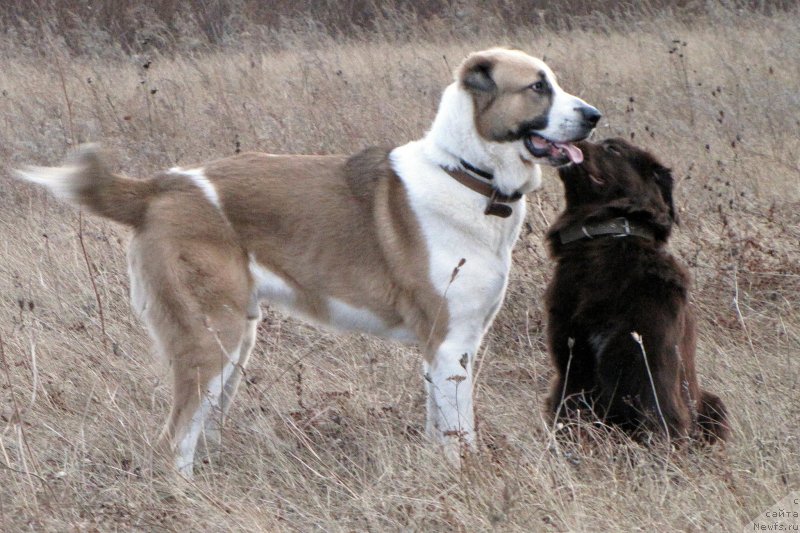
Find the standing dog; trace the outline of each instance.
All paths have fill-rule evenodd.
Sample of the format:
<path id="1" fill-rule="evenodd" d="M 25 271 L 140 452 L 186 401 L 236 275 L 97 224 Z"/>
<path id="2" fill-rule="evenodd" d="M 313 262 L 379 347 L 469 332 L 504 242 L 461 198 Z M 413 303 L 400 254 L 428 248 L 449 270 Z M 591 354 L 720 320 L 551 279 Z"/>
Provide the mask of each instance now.
<path id="1" fill-rule="evenodd" d="M 142 317 L 159 350 L 171 361 L 175 399 L 164 433 L 179 472 L 191 477 L 196 445 L 201 432 L 215 430 L 216 419 L 230 407 L 254 342 L 262 300 L 319 324 L 369 333 L 421 346 L 428 397 L 427 434 L 444 445 L 448 457 L 458 462 L 461 444 L 473 444 L 472 360 L 504 297 L 513 246 L 526 212 L 521 196 L 541 185 L 539 163 L 558 165 L 570 160 L 578 163 L 582 153 L 570 143 L 587 137 L 601 117 L 599 111 L 560 89 L 553 72 L 541 61 L 516 50 L 492 49 L 470 55 L 457 69 L 454 82 L 445 89 L 434 123 L 423 139 L 389 150 L 371 148 L 351 157 L 245 154 L 190 168 L 175 168 L 147 180 L 136 180 L 110 173 L 91 146 L 83 148 L 66 167 L 25 169 L 18 174 L 98 214 L 134 228 L 128 256 L 133 307 Z"/>
<path id="2" fill-rule="evenodd" d="M 556 419 L 574 414 L 577 409 L 592 412 L 605 421 L 640 435 L 642 430 L 659 432 L 679 441 L 691 436 L 711 442 L 728 438 L 725 406 L 717 396 L 699 388 L 695 367 L 695 339 L 694 320 L 688 300 L 690 274 L 664 249 L 675 219 L 672 197 L 673 176 L 651 155 L 617 138 L 597 144 L 585 142 L 576 144 L 584 155 L 584 162 L 560 167 L 559 173 L 565 188 L 566 208 L 546 234 L 551 254 L 557 262 L 555 275 L 547 289 L 548 345 L 556 371 L 547 408 Z"/>

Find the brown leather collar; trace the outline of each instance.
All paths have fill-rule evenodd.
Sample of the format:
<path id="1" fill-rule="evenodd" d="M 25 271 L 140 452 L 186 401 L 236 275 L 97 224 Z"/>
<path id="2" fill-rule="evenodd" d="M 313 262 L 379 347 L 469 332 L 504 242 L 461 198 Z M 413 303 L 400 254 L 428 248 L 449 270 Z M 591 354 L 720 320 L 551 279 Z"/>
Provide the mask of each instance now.
<path id="1" fill-rule="evenodd" d="M 562 244 L 566 244 L 580 240 L 587 239 L 593 239 L 600 236 L 615 237 L 621 237 L 634 236 L 650 240 L 655 240 L 654 234 L 650 229 L 629 220 L 623 217 L 619 217 L 614 219 L 598 222 L 583 224 L 579 222 L 573 224 L 559 231 L 559 236 Z"/>
<path id="2" fill-rule="evenodd" d="M 460 169 L 450 169 L 441 167 L 444 171 L 454 179 L 466 187 L 490 199 L 490 200 L 484 212 L 485 215 L 497 216 L 503 218 L 507 218 L 512 214 L 513 210 L 511 206 L 506 204 L 514 203 L 522 198 L 522 194 L 518 192 L 508 195 L 502 193 L 491 184 L 477 178 L 465 171 Z"/>

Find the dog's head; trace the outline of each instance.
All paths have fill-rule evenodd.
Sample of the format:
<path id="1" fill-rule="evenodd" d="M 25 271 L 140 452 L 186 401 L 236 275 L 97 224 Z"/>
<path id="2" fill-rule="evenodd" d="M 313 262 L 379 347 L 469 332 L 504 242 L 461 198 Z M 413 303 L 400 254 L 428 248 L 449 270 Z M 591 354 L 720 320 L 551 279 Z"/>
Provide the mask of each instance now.
<path id="1" fill-rule="evenodd" d="M 544 62 L 518 50 L 496 48 L 470 54 L 455 71 L 455 81 L 445 90 L 436 119 L 429 135 L 435 145 L 447 154 L 494 173 L 496 186 L 504 193 L 526 192 L 540 186 L 539 164 L 557 166 L 582 160 L 581 150 L 573 143 L 589 136 L 601 117 L 600 111 L 560 88 L 552 71 Z"/>
<path id="2" fill-rule="evenodd" d="M 677 220 L 672 196 L 673 180 L 670 170 L 664 166 L 650 153 L 634 146 L 623 139 L 615 138 L 596 143 L 584 141 L 576 144 L 583 154 L 583 161 L 559 167 L 559 175 L 564 184 L 566 201 L 565 215 L 595 220 L 624 216 L 650 225 L 659 240 L 666 240 L 673 225 Z"/>
<path id="3" fill-rule="evenodd" d="M 587 138 L 602 116 L 598 110 L 560 88 L 552 71 L 543 61 L 516 50 L 494 49 L 471 54 L 460 67 L 457 74 L 458 81 L 474 100 L 474 121 L 477 132 L 486 141 L 498 143 L 520 142 L 525 151 L 520 155 L 538 162 L 557 166 L 569 162 L 580 163 L 582 153 L 571 143 Z"/>

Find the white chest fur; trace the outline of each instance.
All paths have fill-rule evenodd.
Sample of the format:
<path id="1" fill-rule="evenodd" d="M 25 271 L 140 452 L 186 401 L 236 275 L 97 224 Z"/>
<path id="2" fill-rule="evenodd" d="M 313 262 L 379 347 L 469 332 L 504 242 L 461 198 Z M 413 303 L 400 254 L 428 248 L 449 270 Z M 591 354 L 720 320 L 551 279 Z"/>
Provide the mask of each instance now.
<path id="1" fill-rule="evenodd" d="M 486 321 L 495 314 L 503 297 L 511 263 L 511 251 L 525 215 L 525 202 L 521 200 L 514 204 L 512 215 L 507 219 L 483 214 L 488 199 L 457 182 L 422 155 L 421 140 L 396 148 L 392 153 L 392 161 L 396 171 L 402 178 L 407 190 L 410 205 L 418 217 L 430 259 L 429 269 L 432 283 L 443 295 L 446 291 L 450 316 L 467 328 L 478 326 L 481 335 Z M 454 269 L 462 259 L 466 260 L 456 277 L 452 280 Z"/>

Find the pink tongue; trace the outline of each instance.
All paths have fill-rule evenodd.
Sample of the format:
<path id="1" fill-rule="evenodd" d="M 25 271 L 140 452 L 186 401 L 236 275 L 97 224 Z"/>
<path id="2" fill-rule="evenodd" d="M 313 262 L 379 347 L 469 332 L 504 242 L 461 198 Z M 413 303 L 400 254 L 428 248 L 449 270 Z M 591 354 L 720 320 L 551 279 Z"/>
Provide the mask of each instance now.
<path id="1" fill-rule="evenodd" d="M 572 163 L 576 164 L 580 164 L 584 159 L 582 151 L 577 147 L 571 144 L 567 143 L 554 143 L 555 146 L 565 152 L 569 158 Z"/>

